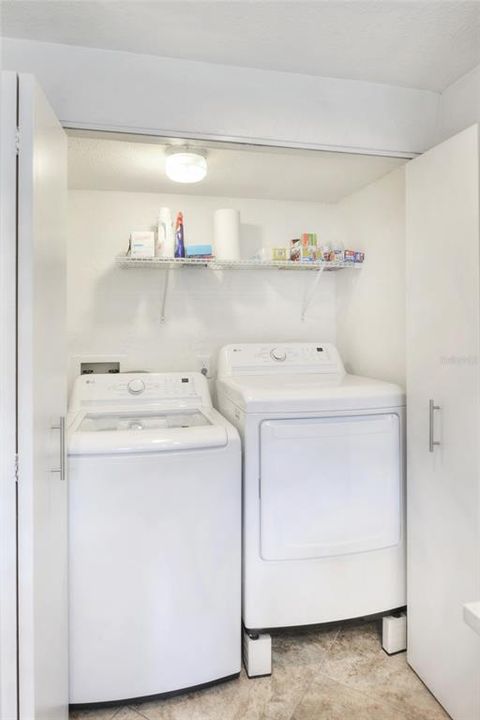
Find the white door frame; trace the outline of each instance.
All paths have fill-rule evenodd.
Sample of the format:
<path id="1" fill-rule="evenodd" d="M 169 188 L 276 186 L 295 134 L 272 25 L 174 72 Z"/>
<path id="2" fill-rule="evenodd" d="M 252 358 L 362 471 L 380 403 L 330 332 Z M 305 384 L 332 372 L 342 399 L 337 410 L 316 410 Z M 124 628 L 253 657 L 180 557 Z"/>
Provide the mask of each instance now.
<path id="1" fill-rule="evenodd" d="M 18 707 L 17 668 L 17 484 L 17 382 L 16 378 L 17 350 L 17 314 L 16 305 L 17 283 L 17 195 L 16 190 L 17 168 L 17 74 L 12 72 L 1 72 L 0 92 L 0 323 L 0 534 L 0 717 L 4 720 L 16 720 Z"/>

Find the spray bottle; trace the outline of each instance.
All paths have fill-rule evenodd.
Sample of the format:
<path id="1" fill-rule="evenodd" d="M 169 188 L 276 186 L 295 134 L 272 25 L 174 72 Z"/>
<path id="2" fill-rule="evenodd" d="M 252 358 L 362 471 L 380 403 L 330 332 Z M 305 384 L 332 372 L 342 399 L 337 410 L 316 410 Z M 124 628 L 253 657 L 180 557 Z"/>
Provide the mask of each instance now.
<path id="1" fill-rule="evenodd" d="M 184 232 L 184 225 L 183 216 L 182 212 L 178 212 L 176 220 L 175 237 L 175 258 L 185 258 Z"/>

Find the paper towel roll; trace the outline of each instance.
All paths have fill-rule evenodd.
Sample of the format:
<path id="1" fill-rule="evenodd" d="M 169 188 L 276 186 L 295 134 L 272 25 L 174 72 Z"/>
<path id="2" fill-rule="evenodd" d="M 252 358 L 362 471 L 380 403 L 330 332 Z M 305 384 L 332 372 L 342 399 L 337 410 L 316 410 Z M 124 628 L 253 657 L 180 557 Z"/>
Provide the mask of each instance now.
<path id="1" fill-rule="evenodd" d="M 240 218 L 239 211 L 234 209 L 220 209 L 215 212 L 214 217 L 214 253 L 217 260 L 240 260 Z"/>

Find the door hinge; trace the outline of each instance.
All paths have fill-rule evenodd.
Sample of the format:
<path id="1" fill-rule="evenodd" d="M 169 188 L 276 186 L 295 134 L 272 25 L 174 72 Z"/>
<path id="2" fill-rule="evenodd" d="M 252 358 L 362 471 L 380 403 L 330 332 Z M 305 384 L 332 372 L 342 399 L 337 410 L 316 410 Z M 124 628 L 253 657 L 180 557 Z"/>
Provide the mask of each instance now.
<path id="1" fill-rule="evenodd" d="M 18 483 L 19 475 L 19 458 L 18 454 L 15 455 L 14 464 L 14 472 L 15 482 Z"/>
<path id="2" fill-rule="evenodd" d="M 20 147 L 20 129 L 17 127 L 15 134 L 15 145 L 16 153 L 17 157 L 19 155 Z"/>

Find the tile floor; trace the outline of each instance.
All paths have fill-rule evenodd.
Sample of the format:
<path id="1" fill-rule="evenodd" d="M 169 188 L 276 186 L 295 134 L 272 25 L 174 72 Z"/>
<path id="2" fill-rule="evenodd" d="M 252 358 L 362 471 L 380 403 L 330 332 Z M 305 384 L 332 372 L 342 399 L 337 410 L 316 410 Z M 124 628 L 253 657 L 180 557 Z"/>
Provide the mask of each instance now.
<path id="1" fill-rule="evenodd" d="M 183 720 L 441 720 L 449 717 L 407 665 L 405 652 L 389 658 L 380 647 L 380 621 L 357 621 L 334 626 L 318 627 L 313 629 L 277 632 L 273 638 L 273 653 L 274 671 L 271 677 L 249 680 L 243 671 L 239 679 L 199 691 L 164 700 L 92 711 L 72 711 L 70 720 Z"/>

